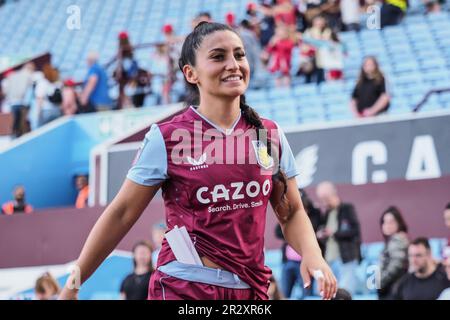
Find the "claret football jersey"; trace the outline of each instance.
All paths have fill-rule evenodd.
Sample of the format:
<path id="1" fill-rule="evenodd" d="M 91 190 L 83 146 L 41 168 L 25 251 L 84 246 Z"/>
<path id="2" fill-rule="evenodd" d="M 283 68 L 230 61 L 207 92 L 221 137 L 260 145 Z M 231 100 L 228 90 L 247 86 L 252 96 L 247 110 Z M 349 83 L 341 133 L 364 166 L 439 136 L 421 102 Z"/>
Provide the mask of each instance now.
<path id="1" fill-rule="evenodd" d="M 127 178 L 141 185 L 150 186 L 161 184 L 166 213 L 166 220 L 169 231 L 176 225 L 180 227 L 185 226 L 200 256 L 206 256 L 212 261 L 226 270 L 236 274 L 253 288 L 262 299 L 267 298 L 267 291 L 271 270 L 264 265 L 264 235 L 267 207 L 272 190 L 272 173 L 280 167 L 289 179 L 298 174 L 292 152 L 282 130 L 272 120 L 262 119 L 267 135 L 257 133 L 241 114 L 231 128 L 224 131 L 199 113 L 192 105 L 186 111 L 166 122 L 152 125 L 144 140 L 128 173 Z M 165 239 L 158 257 L 158 267 L 176 259 Z M 271 152 L 268 152 L 267 138 L 271 141 Z"/>

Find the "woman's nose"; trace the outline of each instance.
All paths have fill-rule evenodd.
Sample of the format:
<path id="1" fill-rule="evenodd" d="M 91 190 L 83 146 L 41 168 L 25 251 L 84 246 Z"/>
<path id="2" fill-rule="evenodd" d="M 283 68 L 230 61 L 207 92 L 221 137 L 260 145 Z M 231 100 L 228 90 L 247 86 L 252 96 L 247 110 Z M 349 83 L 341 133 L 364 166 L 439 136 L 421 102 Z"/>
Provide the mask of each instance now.
<path id="1" fill-rule="evenodd" d="M 229 70 L 237 70 L 239 68 L 239 64 L 238 63 L 234 57 L 233 57 L 229 59 L 228 59 L 226 67 Z"/>

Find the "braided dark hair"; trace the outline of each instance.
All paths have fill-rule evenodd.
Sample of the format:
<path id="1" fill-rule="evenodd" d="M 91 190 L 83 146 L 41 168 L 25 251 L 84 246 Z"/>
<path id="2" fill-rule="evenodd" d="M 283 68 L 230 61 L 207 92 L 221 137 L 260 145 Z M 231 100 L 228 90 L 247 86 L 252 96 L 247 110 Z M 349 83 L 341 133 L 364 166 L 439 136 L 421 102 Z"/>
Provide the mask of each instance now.
<path id="1" fill-rule="evenodd" d="M 240 35 L 233 29 L 227 25 L 219 23 L 200 22 L 186 38 L 183 44 L 181 52 L 181 56 L 178 62 L 180 70 L 183 71 L 183 67 L 188 64 L 188 65 L 195 66 L 196 62 L 196 52 L 200 46 L 205 36 L 218 31 L 229 31 L 234 33 L 240 37 Z M 257 140 L 267 142 L 266 144 L 268 155 L 271 156 L 272 152 L 270 139 L 267 139 L 267 130 L 264 126 L 258 113 L 246 103 L 245 95 L 240 95 L 240 106 L 241 112 L 245 120 L 256 129 Z M 274 190 L 277 189 L 277 193 L 281 191 L 280 200 L 280 204 L 285 202 L 287 189 L 287 180 L 279 165 L 279 160 L 278 163 L 278 167 L 272 176 L 272 181 L 274 185 Z M 197 85 L 188 82 L 185 78 L 188 93 L 184 100 L 187 106 L 200 104 L 200 94 Z M 288 217 L 282 217 L 278 217 L 284 220 L 290 219 Z M 274 209 L 275 213 L 278 214 L 275 207 Z"/>

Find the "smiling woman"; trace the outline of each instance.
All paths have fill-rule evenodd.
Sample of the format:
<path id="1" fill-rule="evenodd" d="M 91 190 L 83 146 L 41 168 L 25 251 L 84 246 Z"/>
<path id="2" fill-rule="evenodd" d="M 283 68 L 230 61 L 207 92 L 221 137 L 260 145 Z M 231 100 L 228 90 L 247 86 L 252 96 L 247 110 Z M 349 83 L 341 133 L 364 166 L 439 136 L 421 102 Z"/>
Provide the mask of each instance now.
<path id="1" fill-rule="evenodd" d="M 165 202 L 167 229 L 183 228 L 188 233 L 180 245 L 164 240 L 157 261 L 157 268 L 150 278 L 148 299 L 232 299 L 236 300 L 267 299 L 271 272 L 264 264 L 264 236 L 267 206 L 271 203 L 289 245 L 303 257 L 301 271 L 305 284 L 310 284 L 310 278 L 319 269 L 322 276 L 317 280 L 324 299 L 331 299 L 336 291 L 336 279 L 322 257 L 313 229 L 302 204 L 295 178 L 298 173 L 293 155 L 284 133 L 273 121 L 261 118 L 244 100 L 250 77 L 250 70 L 245 54 L 245 48 L 238 34 L 228 26 L 217 23 L 200 23 L 186 39 L 183 45 L 179 66 L 184 74 L 189 92 L 186 111 L 170 120 L 151 127 L 120 191 L 91 231 L 77 263 L 83 283 L 125 235 L 160 188 Z M 239 154 L 233 153 L 231 164 L 223 159 L 213 162 L 208 161 L 214 156 L 203 151 L 216 140 L 221 142 L 224 149 L 236 146 L 248 132 L 253 140 L 246 143 L 240 142 Z M 199 155 L 181 162 L 171 156 L 180 141 L 173 135 L 178 130 L 184 130 L 191 137 L 203 136 L 199 147 L 188 138 L 189 157 L 195 154 Z M 181 247 L 187 248 L 185 254 L 197 252 L 202 264 L 188 264 L 178 260 L 174 253 Z M 61 298 L 76 298 L 76 290 L 71 289 L 76 277 L 70 277 Z M 241 159 L 259 158 L 251 163 L 237 161 Z M 209 139 L 213 134 L 204 134 L 214 130 L 214 139 Z M 198 165 L 207 161 L 207 166 Z"/>

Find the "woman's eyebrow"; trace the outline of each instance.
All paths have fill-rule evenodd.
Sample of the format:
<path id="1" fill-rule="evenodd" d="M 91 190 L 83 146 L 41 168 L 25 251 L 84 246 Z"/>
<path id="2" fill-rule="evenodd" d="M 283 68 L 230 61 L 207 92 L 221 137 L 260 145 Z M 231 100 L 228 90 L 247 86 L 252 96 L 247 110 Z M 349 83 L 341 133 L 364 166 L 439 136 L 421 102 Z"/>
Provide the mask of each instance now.
<path id="1" fill-rule="evenodd" d="M 209 51 L 210 53 L 213 52 L 217 51 L 220 52 L 225 52 L 227 51 L 223 48 L 214 48 Z M 242 50 L 244 49 L 241 47 L 235 47 L 233 50 L 233 51 Z"/>

